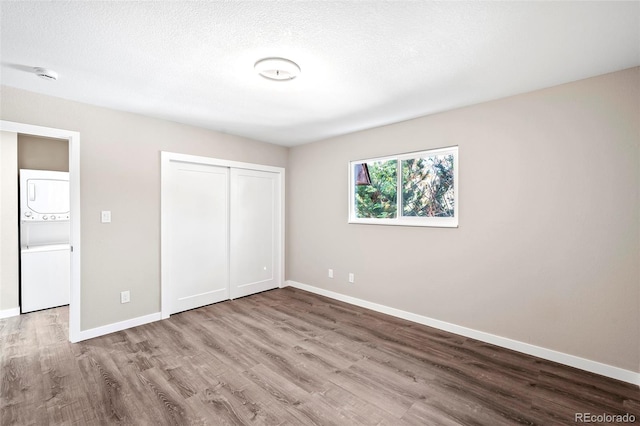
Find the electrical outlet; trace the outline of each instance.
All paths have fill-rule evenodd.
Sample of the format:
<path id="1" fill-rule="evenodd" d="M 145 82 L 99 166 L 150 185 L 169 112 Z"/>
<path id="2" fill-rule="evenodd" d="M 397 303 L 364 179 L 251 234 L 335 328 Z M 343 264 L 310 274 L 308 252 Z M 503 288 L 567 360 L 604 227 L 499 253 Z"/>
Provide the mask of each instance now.
<path id="1" fill-rule="evenodd" d="M 333 278 L 334 276 L 333 269 L 328 269 L 328 276 L 329 278 Z"/>
<path id="2" fill-rule="evenodd" d="M 130 301 L 130 291 L 122 291 L 121 294 L 121 302 L 122 304 L 131 302 Z"/>
<path id="3" fill-rule="evenodd" d="M 110 223 L 111 221 L 111 211 L 101 211 L 101 222 L 104 223 Z"/>
<path id="4" fill-rule="evenodd" d="M 349 273 L 349 283 L 354 283 L 355 279 L 354 273 Z"/>

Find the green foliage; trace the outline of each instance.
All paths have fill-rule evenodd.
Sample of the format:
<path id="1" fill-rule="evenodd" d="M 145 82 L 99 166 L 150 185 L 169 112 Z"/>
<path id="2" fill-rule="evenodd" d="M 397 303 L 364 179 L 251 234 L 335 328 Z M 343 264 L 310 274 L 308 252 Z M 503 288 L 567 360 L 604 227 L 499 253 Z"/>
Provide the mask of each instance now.
<path id="1" fill-rule="evenodd" d="M 410 159 L 402 161 L 402 215 L 417 217 L 454 217 L 454 158 L 452 154 L 447 155 L 436 155 L 423 158 Z M 356 185 L 356 198 L 355 203 L 357 218 L 397 218 L 397 180 L 398 164 L 397 160 L 384 161 L 367 163 L 371 179 L 371 185 Z"/>
<path id="2" fill-rule="evenodd" d="M 388 161 L 367 163 L 371 180 L 371 185 L 360 185 L 356 186 L 356 213 L 358 218 L 395 218 L 397 215 L 397 160 L 390 160 Z"/>
<path id="3" fill-rule="evenodd" d="M 403 161 L 402 170 L 403 175 L 402 202 L 404 216 L 429 217 L 454 217 L 454 160 L 453 155 L 449 154 L 407 160 Z"/>

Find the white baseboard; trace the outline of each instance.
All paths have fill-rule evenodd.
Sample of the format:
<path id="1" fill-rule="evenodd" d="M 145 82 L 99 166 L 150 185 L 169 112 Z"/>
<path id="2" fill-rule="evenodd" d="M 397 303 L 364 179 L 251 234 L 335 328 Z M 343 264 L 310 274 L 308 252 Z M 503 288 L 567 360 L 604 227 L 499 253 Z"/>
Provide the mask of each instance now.
<path id="1" fill-rule="evenodd" d="M 20 315 L 20 307 L 15 307 L 17 308 L 13 308 L 4 310 L 0 310 L 0 319 L 7 318 Z"/>
<path id="2" fill-rule="evenodd" d="M 119 322 L 82 331 L 80 331 L 77 342 L 101 336 L 111 333 L 142 325 L 160 320 L 161 320 L 161 312 L 155 313 Z"/>
<path id="3" fill-rule="evenodd" d="M 289 286 L 334 299 L 382 313 L 439 329 L 523 353 L 601 375 L 640 386 L 640 373 L 601 363 L 576 356 L 541 347 L 515 340 L 472 329 L 394 308 L 334 292 L 294 281 L 287 280 L 285 284 Z"/>

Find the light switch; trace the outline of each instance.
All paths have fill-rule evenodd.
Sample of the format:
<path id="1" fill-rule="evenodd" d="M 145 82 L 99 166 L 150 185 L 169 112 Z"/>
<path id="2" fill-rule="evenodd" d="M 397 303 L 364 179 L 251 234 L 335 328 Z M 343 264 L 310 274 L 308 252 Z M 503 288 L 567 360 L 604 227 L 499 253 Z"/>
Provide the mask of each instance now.
<path id="1" fill-rule="evenodd" d="M 110 223 L 111 221 L 111 211 L 102 211 L 101 214 L 101 222 L 104 223 Z"/>

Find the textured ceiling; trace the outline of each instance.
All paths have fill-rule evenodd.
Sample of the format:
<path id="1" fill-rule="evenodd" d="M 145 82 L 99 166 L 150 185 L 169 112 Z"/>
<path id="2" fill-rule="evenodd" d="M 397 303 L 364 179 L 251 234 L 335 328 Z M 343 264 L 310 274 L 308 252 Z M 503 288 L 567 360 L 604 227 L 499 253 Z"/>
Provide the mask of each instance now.
<path id="1" fill-rule="evenodd" d="M 348 1 L 115 2 L 0 2 L 1 25 L 1 83 L 44 94 L 176 121 L 289 146 L 365 129 L 640 65 L 640 2 L 508 2 Z M 299 77 L 289 82 L 274 82 L 256 75 L 252 67 L 258 59 L 279 55 L 296 61 L 303 71 Z M 33 67 L 50 67 L 60 74 L 58 81 L 48 82 L 31 73 Z"/>

